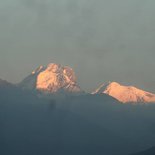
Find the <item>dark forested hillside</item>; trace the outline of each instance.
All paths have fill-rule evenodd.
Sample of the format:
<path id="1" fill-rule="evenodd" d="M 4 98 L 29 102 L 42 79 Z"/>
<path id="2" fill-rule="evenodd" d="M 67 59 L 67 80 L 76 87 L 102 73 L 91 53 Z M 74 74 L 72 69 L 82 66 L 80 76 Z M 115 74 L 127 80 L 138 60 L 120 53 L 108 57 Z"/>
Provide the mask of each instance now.
<path id="1" fill-rule="evenodd" d="M 155 155 L 155 147 L 151 147 L 151 148 L 144 151 L 142 151 L 138 153 L 132 154 L 133 155 Z"/>
<path id="2" fill-rule="evenodd" d="M 141 150 L 146 149 L 155 144 L 155 105 L 123 105 L 111 97 L 104 95 L 92 95 L 72 96 L 68 96 L 62 99 L 58 98 L 52 99 L 39 98 L 34 93 L 21 90 L 13 86 L 0 89 L 0 146 L 1 144 L 0 154 L 5 155 L 52 155 L 50 154 L 59 155 L 101 155 L 123 155 L 137 152 Z"/>

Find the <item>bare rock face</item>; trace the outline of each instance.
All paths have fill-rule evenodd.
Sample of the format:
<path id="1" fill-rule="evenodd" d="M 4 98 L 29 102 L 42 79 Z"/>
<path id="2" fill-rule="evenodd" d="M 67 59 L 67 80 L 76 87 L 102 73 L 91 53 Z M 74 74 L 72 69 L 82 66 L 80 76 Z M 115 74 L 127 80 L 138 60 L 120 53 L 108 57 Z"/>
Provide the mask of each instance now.
<path id="1" fill-rule="evenodd" d="M 97 90 L 92 93 L 93 94 L 103 94 L 101 93 L 107 94 L 115 98 L 121 102 L 124 103 L 152 103 L 150 102 L 155 103 L 155 94 L 154 94 L 144 91 L 132 86 L 125 86 L 118 84 L 120 83 L 114 82 L 109 82 L 111 83 L 101 85 Z"/>
<path id="2" fill-rule="evenodd" d="M 56 93 L 60 91 L 64 91 L 70 93 L 77 93 L 81 92 L 81 90 L 77 83 L 75 74 L 72 68 L 71 68 L 67 66 L 62 66 L 59 64 L 52 63 L 45 67 L 41 66 L 31 73 L 31 75 L 30 75 L 22 81 L 20 85 L 22 88 L 29 89 L 35 89 L 44 92 L 52 93 Z"/>

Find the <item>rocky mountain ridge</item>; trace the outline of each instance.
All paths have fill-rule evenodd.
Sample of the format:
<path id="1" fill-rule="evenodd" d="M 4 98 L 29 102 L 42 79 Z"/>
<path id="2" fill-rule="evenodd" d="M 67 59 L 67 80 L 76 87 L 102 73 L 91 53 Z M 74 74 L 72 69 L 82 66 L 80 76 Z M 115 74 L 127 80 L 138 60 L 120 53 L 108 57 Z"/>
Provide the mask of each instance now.
<path id="1" fill-rule="evenodd" d="M 63 66 L 59 64 L 53 63 L 51 63 L 46 66 L 39 66 L 36 70 L 32 71 L 30 75 L 26 77 L 23 81 L 18 84 L 17 86 L 21 88 L 21 89 L 28 90 L 38 91 L 45 94 L 60 94 L 58 93 L 65 94 L 83 94 L 84 92 L 80 87 L 78 84 L 76 76 L 74 71 L 71 67 L 65 66 Z M 123 103 L 155 103 L 155 94 L 139 89 L 133 86 L 125 86 L 120 84 L 116 82 L 110 82 L 105 84 L 103 84 L 97 89 L 93 92 L 91 93 L 92 95 L 97 94 L 106 94 L 114 98 Z M 0 85 L 8 85 L 7 81 L 0 80 Z"/>
<path id="2" fill-rule="evenodd" d="M 107 84 L 103 84 L 96 90 L 91 94 L 106 94 L 111 96 L 115 98 L 121 102 L 124 103 L 152 103 L 150 102 L 155 103 L 155 94 L 150 93 L 146 91 L 139 89 L 133 86 L 125 86 L 120 84 L 116 82 L 110 82 Z"/>

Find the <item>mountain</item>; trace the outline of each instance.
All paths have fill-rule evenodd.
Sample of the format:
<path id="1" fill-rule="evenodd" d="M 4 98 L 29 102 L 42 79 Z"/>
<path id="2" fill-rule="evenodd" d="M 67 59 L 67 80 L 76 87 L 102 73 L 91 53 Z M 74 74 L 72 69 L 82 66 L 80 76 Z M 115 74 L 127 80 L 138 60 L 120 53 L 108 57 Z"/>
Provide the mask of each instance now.
<path id="1" fill-rule="evenodd" d="M 59 155 L 109 155 L 126 155 L 146 149 L 155 144 L 155 122 L 154 124 L 155 116 L 155 105 L 151 104 L 147 106 L 140 105 L 134 106 L 130 104 L 122 104 L 112 97 L 105 94 L 85 95 L 69 96 L 61 101 L 42 98 L 35 96 L 28 91 L 19 91 L 15 89 L 6 91 L 2 94 L 0 92 L 0 147 L 1 145 L 0 154 L 4 155 L 52 155 L 50 154 Z"/>
<path id="2" fill-rule="evenodd" d="M 115 98 L 121 102 L 126 103 L 146 103 L 150 102 L 155 103 L 155 94 L 154 94 L 144 91 L 132 86 L 125 86 L 120 84 L 116 82 L 110 82 L 107 84 L 102 84 L 97 90 L 92 93 L 93 94 L 101 94 L 103 93 L 111 96 Z"/>
<path id="3" fill-rule="evenodd" d="M 134 153 L 140 150 L 144 150 L 155 144 L 155 122 L 154 124 L 155 116 L 155 104 L 150 104 L 146 106 L 140 104 L 136 106 L 129 104 L 122 104 L 112 97 L 106 94 L 96 94 L 92 95 L 90 94 L 74 95 L 68 96 L 62 100 L 44 98 L 40 98 L 31 91 L 24 90 L 9 84 L 9 86 L 0 88 L 0 147 L 1 145 L 0 154 L 5 155 L 35 155 L 33 154 L 42 155 L 52 155 L 50 154 L 59 155 L 85 155 L 89 154 L 90 155 L 124 155 Z M 41 68 L 45 69 L 41 67 L 33 73 L 37 75 Z M 8 82 L 2 81 L 1 83 L 5 85 Z"/>
<path id="4" fill-rule="evenodd" d="M 63 92 L 72 93 L 78 93 L 82 92 L 80 88 L 77 83 L 75 74 L 72 68 L 71 68 L 67 66 L 63 66 L 59 64 L 51 63 L 45 67 L 41 66 L 34 71 L 19 84 L 20 87 L 24 89 L 34 90 L 38 90 L 42 92 L 53 93 Z"/>
<path id="5" fill-rule="evenodd" d="M 138 153 L 132 154 L 133 155 L 155 155 L 155 147 L 153 147 L 151 148 L 146 150 Z"/>
<path id="6" fill-rule="evenodd" d="M 0 79 L 0 95 L 2 96 L 0 96 L 2 100 L 3 96 L 4 97 L 8 98 L 12 92 L 12 96 L 14 93 L 15 92 L 20 89 L 15 85 L 11 83 L 8 82 L 8 81 Z M 0 101 L 1 103 L 1 100 Z"/>
<path id="7" fill-rule="evenodd" d="M 10 83 L 4 80 L 0 79 L 0 88 L 12 87 L 14 86 Z"/>

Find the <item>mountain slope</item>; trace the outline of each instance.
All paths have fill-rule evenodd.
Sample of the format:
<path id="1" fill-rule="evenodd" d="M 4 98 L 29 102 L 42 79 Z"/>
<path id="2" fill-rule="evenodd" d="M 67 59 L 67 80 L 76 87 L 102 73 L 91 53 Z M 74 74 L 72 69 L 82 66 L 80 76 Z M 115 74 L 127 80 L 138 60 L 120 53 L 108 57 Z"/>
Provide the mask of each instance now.
<path id="1" fill-rule="evenodd" d="M 155 155 L 155 147 L 153 147 L 149 149 L 138 153 L 132 154 L 133 155 Z"/>
<path id="2" fill-rule="evenodd" d="M 5 95 L 0 93 L 0 124 L 2 124 L 0 130 L 0 154 L 5 155 L 35 155 L 33 154 L 42 155 L 52 155 L 50 154 L 59 155 L 88 155 L 127 155 L 147 148 L 155 143 L 154 121 L 155 117 L 154 113 L 155 109 L 154 105 L 145 106 L 141 105 L 136 106 L 119 104 L 120 103 L 111 97 L 105 94 L 101 95 L 92 95 L 70 96 L 60 102 L 56 100 L 48 100 L 43 98 L 41 99 L 27 91 L 15 91 L 9 90 L 5 93 L 6 97 L 1 97 Z"/>
<path id="3" fill-rule="evenodd" d="M 141 105 L 134 106 L 129 104 L 122 104 L 113 98 L 106 94 L 86 95 L 69 96 L 62 100 L 40 98 L 30 91 L 25 91 L 15 87 L 8 87 L 5 89 L 0 89 L 0 122 L 1 126 L 0 131 L 0 145 L 2 149 L 0 149 L 0 154 L 5 155 L 33 155 L 35 154 L 40 155 L 44 154 L 45 155 L 61 155 L 65 154 L 70 155 L 87 155 L 85 154 L 94 155 L 124 155 L 139 151 L 140 150 L 146 149 L 150 146 L 155 144 L 155 122 L 154 124 L 155 116 L 155 105 L 151 104 L 147 106 Z"/>
<path id="4" fill-rule="evenodd" d="M 10 83 L 4 80 L 0 79 L 0 88 L 13 87 L 13 84 Z"/>
<path id="5" fill-rule="evenodd" d="M 77 93 L 81 92 L 81 90 L 77 83 L 74 71 L 70 67 L 66 66 L 61 66 L 60 64 L 56 64 L 52 63 L 45 67 L 41 66 L 37 69 L 34 71 L 19 84 L 20 87 L 24 89 L 38 90 L 44 92 L 52 93 L 56 93 L 62 91 L 70 93 Z"/>
<path id="6" fill-rule="evenodd" d="M 91 94 L 103 94 L 101 93 L 107 94 L 115 98 L 121 102 L 126 103 L 132 102 L 133 103 L 138 103 L 138 102 L 142 103 L 155 102 L 155 94 L 154 94 L 144 91 L 132 86 L 125 86 L 118 84 L 120 83 L 114 82 L 109 82 L 111 83 L 101 85 L 96 91 Z"/>

